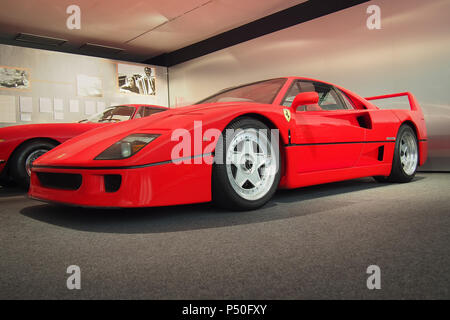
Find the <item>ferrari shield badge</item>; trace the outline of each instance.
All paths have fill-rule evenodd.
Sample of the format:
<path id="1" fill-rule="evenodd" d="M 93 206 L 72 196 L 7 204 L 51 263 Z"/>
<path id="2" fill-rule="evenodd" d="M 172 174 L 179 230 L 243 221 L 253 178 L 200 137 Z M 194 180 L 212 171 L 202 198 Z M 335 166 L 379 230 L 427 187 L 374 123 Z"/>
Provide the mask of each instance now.
<path id="1" fill-rule="evenodd" d="M 289 109 L 283 109 L 285 118 L 286 118 L 286 119 L 288 123 L 291 119 L 291 113 Z"/>

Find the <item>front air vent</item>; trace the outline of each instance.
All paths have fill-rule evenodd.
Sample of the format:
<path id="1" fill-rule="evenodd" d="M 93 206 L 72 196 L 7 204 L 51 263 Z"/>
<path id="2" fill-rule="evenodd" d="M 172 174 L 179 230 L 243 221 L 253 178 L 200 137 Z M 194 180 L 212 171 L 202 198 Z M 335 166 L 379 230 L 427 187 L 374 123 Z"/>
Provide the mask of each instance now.
<path id="1" fill-rule="evenodd" d="M 122 179 L 121 175 L 115 174 L 104 175 L 104 182 L 105 192 L 110 193 L 111 193 L 115 192 L 119 190 L 121 185 Z"/>
<path id="2" fill-rule="evenodd" d="M 82 183 L 82 176 L 79 174 L 57 173 L 41 172 L 36 172 L 37 176 L 41 185 L 46 188 L 68 190 L 75 190 L 79 189 Z"/>
<path id="3" fill-rule="evenodd" d="M 124 51 L 124 49 L 106 46 L 89 43 L 87 43 L 83 45 L 79 48 L 84 52 L 82 53 L 87 53 L 97 55 L 116 55 Z"/>
<path id="4" fill-rule="evenodd" d="M 19 33 L 15 38 L 15 40 L 21 42 L 37 44 L 56 47 L 61 45 L 67 42 L 67 40 L 63 39 L 56 38 L 43 36 L 36 35 L 25 33 Z"/>

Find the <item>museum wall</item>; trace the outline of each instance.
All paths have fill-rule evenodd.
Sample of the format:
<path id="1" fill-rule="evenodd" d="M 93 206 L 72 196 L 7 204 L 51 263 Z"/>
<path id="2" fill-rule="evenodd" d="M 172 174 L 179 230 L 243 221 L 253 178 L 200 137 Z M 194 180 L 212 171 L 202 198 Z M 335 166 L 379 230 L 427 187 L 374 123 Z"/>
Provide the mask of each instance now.
<path id="1" fill-rule="evenodd" d="M 388 93 L 410 91 L 416 96 L 424 111 L 427 123 L 430 147 L 429 161 L 421 170 L 450 170 L 450 91 L 448 86 L 450 78 L 450 20 L 448 16 L 450 9 L 450 0 L 421 1 L 417 0 L 380 0 L 367 3 L 336 13 L 279 31 L 169 68 L 170 90 L 170 105 L 177 106 L 189 104 L 224 88 L 257 80 L 290 75 L 311 77 L 335 83 L 354 91 L 362 96 L 373 96 Z M 369 5 L 378 5 L 381 9 L 381 30 L 369 30 L 366 23 L 370 15 L 366 11 Z"/>
<path id="2" fill-rule="evenodd" d="M 0 127 L 19 124 L 58 122 L 74 122 L 86 118 L 91 114 L 111 105 L 134 103 L 156 104 L 168 106 L 167 68 L 134 64 L 93 57 L 5 45 L 0 45 Z M 151 67 L 152 76 L 155 80 L 155 91 L 135 92 L 118 88 L 118 72 L 132 74 L 137 72 L 144 73 L 145 67 Z M 126 76 L 120 76 L 123 82 Z M 26 78 L 23 82 L 20 77 Z"/>

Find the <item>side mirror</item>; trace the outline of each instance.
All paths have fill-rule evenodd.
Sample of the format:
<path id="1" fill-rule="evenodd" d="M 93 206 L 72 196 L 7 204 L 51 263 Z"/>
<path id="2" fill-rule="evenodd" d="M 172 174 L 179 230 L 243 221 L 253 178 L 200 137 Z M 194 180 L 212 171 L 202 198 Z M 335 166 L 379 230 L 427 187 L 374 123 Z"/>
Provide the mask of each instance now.
<path id="1" fill-rule="evenodd" d="M 298 94 L 293 101 L 291 107 L 294 111 L 300 106 L 315 104 L 318 104 L 319 98 L 318 93 L 316 92 L 304 92 L 299 94 Z"/>

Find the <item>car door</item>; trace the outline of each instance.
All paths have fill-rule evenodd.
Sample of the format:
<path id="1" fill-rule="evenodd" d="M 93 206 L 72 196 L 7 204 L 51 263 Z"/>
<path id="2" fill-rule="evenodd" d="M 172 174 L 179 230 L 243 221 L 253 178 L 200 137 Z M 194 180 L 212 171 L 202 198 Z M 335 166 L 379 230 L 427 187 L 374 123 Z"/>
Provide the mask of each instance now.
<path id="1" fill-rule="evenodd" d="M 318 93 L 319 97 L 318 105 L 300 106 L 292 116 L 295 122 L 295 132 L 291 132 L 291 143 L 292 147 L 300 148 L 299 157 L 296 165 L 299 173 L 346 168 L 354 166 L 361 154 L 365 138 L 365 130 L 358 119 L 361 114 L 360 110 L 356 110 L 344 100 L 339 91 L 332 86 L 321 82 L 302 80 L 294 80 L 283 103 L 284 106 L 290 106 L 297 93 L 314 91 Z"/>

